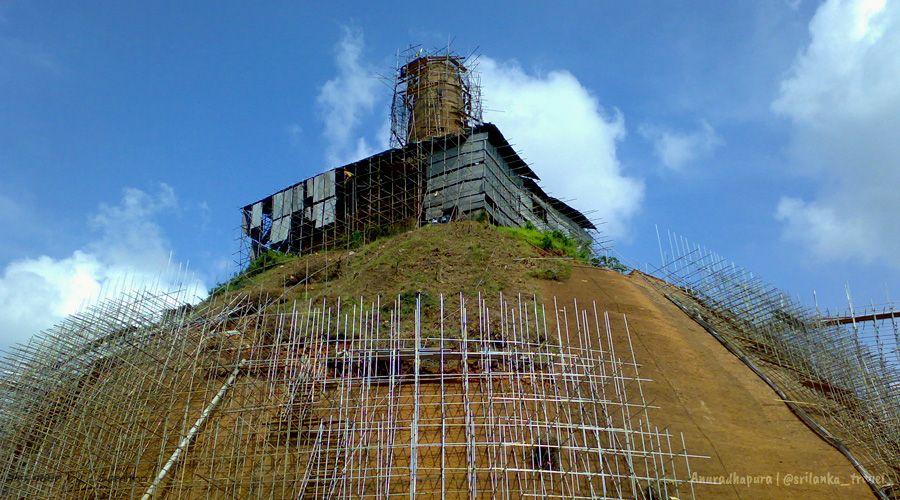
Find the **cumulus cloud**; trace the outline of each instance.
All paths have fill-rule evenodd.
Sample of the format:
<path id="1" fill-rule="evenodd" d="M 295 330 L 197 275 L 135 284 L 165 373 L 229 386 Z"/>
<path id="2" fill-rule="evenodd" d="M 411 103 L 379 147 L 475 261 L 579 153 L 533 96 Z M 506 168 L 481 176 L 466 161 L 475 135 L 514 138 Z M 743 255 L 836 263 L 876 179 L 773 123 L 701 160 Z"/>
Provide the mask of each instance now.
<path id="1" fill-rule="evenodd" d="M 378 84 L 374 70 L 360 61 L 364 45 L 363 34 L 359 31 L 344 26 L 342 37 L 335 49 L 335 62 L 338 71 L 337 76 L 325 83 L 320 90 L 317 99 L 324 125 L 324 136 L 327 142 L 326 151 L 326 158 L 329 168 L 345 164 L 370 155 L 376 152 L 364 137 L 359 135 L 359 128 L 365 116 L 372 112 L 378 101 Z"/>
<path id="2" fill-rule="evenodd" d="M 186 296 L 199 298 L 205 294 L 206 287 L 198 278 L 183 274 L 172 260 L 171 248 L 155 219 L 160 214 L 173 211 L 177 206 L 175 194 L 169 186 L 162 185 L 155 195 L 131 188 L 125 190 L 119 203 L 114 205 L 102 204 L 89 219 L 88 226 L 95 236 L 93 240 L 67 257 L 56 259 L 44 256 L 16 260 L 5 266 L 0 277 L 0 346 L 25 341 L 36 332 L 49 327 L 100 297 L 129 290 L 154 289 L 172 290 L 176 288 L 186 289 Z"/>
<path id="3" fill-rule="evenodd" d="M 900 183 L 900 31 L 900 3 L 881 0 L 838 1 L 830 0 L 820 6 L 809 25 L 810 44 L 798 55 L 772 106 L 774 112 L 789 119 L 792 125 L 792 154 L 796 170 L 816 180 L 815 197 L 807 200 L 787 195 L 779 203 L 775 216 L 784 224 L 784 237 L 802 243 L 820 258 L 829 260 L 858 258 L 868 261 L 881 261 L 900 269 L 900 219 L 896 215 L 898 204 L 897 187 Z"/>
<path id="4" fill-rule="evenodd" d="M 665 127 L 653 125 L 645 125 L 640 128 L 641 135 L 652 143 L 654 153 L 664 167 L 674 171 L 683 171 L 687 165 L 701 159 L 709 157 L 723 142 L 711 125 L 705 121 L 701 121 L 698 128 L 692 131 L 678 131 Z"/>
<path id="5" fill-rule="evenodd" d="M 542 75 L 531 74 L 514 62 L 499 62 L 483 56 L 479 62 L 485 105 L 485 120 L 496 123 L 522 156 L 532 164 L 547 190 L 558 197 L 572 201 L 574 206 L 606 222 L 605 230 L 611 237 L 623 237 L 626 233 L 629 220 L 640 209 L 645 187 L 641 180 L 626 175 L 617 157 L 617 144 L 624 139 L 626 131 L 623 116 L 618 110 L 608 111 L 602 107 L 597 98 L 568 71 L 558 70 Z"/>
<path id="6" fill-rule="evenodd" d="M 850 255 L 857 255 L 872 261 L 877 255 L 874 248 L 868 244 L 866 237 L 866 226 L 865 221 L 853 220 L 853 216 L 840 215 L 830 206 L 817 203 L 808 203 L 800 199 L 791 197 L 781 197 L 776 212 L 776 218 L 786 224 L 786 234 L 802 242 L 819 257 L 828 260 L 838 260 Z"/>

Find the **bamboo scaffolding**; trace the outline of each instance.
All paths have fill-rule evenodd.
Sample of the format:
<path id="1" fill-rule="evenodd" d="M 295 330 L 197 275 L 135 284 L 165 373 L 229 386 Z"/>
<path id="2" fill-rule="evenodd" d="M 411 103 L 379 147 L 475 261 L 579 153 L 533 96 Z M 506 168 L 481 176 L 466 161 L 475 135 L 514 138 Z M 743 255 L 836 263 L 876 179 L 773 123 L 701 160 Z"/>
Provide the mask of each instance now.
<path id="1" fill-rule="evenodd" d="M 633 351 L 613 342 L 610 318 L 594 306 L 556 304 L 549 318 L 543 305 L 523 297 L 441 299 L 432 308 L 398 299 L 383 305 L 381 299 L 296 304 L 277 313 L 262 307 L 249 314 L 238 301 L 205 304 L 192 310 L 180 306 L 177 296 L 142 293 L 97 305 L 11 351 L 2 366 L 0 389 L 0 495 L 5 497 L 186 498 L 380 498 L 413 496 L 527 498 L 692 498 L 689 461 L 699 458 L 683 449 L 682 438 L 651 424 Z"/>
<path id="2" fill-rule="evenodd" d="M 783 393 L 785 401 L 802 406 L 801 412 L 838 448 L 845 448 L 872 488 L 882 499 L 900 495 L 900 379 L 900 322 L 891 303 L 860 308 L 854 304 L 848 291 L 848 311 L 837 314 L 802 305 L 787 294 L 717 254 L 676 234 L 668 233 L 669 251 L 665 251 L 659 237 L 662 266 L 656 273 L 663 281 L 650 281 L 719 337 L 727 346 L 757 369 Z"/>

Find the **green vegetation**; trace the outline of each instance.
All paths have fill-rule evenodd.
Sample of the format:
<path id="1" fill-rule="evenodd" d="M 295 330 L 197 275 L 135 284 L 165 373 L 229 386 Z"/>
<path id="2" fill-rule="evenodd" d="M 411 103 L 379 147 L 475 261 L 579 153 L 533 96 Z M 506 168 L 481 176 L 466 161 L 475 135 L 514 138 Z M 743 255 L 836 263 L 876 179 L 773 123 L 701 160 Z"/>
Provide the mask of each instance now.
<path id="1" fill-rule="evenodd" d="M 452 299 L 461 291 L 473 296 L 480 292 L 493 298 L 500 292 L 517 292 L 526 288 L 527 272 L 535 269 L 534 261 L 528 258 L 541 256 L 538 249 L 517 238 L 502 234 L 489 224 L 470 221 L 459 221 L 454 223 L 428 225 L 409 232 L 400 231 L 398 226 L 380 228 L 378 238 L 353 249 L 345 248 L 309 253 L 297 256 L 274 253 L 261 256 L 243 272 L 212 290 L 211 294 L 222 296 L 223 301 L 232 294 L 246 294 L 262 297 L 282 297 L 279 304 L 289 304 L 294 299 L 319 301 L 327 297 L 383 297 L 382 304 L 396 300 L 398 294 L 406 292 L 401 298 L 405 310 L 415 303 L 416 292 L 422 292 L 424 308 L 437 307 L 441 292 Z M 392 230 L 396 230 L 402 234 L 386 237 Z"/>
<path id="2" fill-rule="evenodd" d="M 620 262 L 616 257 L 603 255 L 593 256 L 589 243 L 568 236 L 557 230 L 547 231 L 540 231 L 530 222 L 524 227 L 497 227 L 498 231 L 514 236 L 533 246 L 554 254 L 570 257 L 578 262 L 596 267 L 606 268 L 617 272 L 624 273 L 628 272 L 629 268 Z M 544 268 L 536 271 L 532 271 L 529 275 L 541 279 L 564 280 L 571 274 L 571 269 L 566 270 L 554 268 Z"/>
<path id="3" fill-rule="evenodd" d="M 558 255 L 567 256 L 586 264 L 590 264 L 591 252 L 589 243 L 568 236 L 557 230 L 547 231 L 540 231 L 532 223 L 527 223 L 525 227 L 497 227 L 499 232 L 511 235 L 525 241 L 531 245 L 541 249 Z"/>
<path id="4" fill-rule="evenodd" d="M 406 232 L 415 227 L 413 221 L 406 220 L 390 225 L 373 226 L 363 231 L 359 230 L 355 230 L 349 235 L 337 239 L 335 243 L 336 248 L 358 249 L 367 244 L 378 240 L 391 237 Z"/>
<path id="5" fill-rule="evenodd" d="M 320 300 L 327 296 L 355 297 L 380 295 L 392 303 L 400 292 L 404 312 L 412 311 L 417 292 L 421 292 L 425 309 L 438 307 L 440 293 L 455 295 L 460 291 L 492 297 L 501 292 L 519 291 L 526 288 L 528 278 L 558 281 L 568 280 L 573 272 L 573 264 L 588 265 L 626 272 L 627 268 L 614 257 L 592 255 L 589 244 L 556 231 L 541 231 L 531 225 L 524 227 L 499 227 L 473 221 L 459 221 L 454 223 L 429 225 L 407 233 L 402 224 L 378 227 L 348 235 L 348 247 L 297 256 L 269 250 L 252 261 L 243 272 L 210 290 L 211 295 L 244 293 L 268 297 L 284 296 L 284 305 L 294 298 Z"/>
<path id="6" fill-rule="evenodd" d="M 430 224 L 412 231 L 403 231 L 401 225 L 373 228 L 368 231 L 348 234 L 348 247 L 297 255 L 266 251 L 250 263 L 244 271 L 212 290 L 213 301 L 226 304 L 241 296 L 250 306 L 285 312 L 297 307 L 294 301 L 318 303 L 342 297 L 347 308 L 363 297 L 367 308 L 379 300 L 384 328 L 390 323 L 389 309 L 399 300 L 403 321 L 411 321 L 418 296 L 422 302 L 422 332 L 431 332 L 440 326 L 440 300 L 443 293 L 446 314 L 458 313 L 458 293 L 473 298 L 480 294 L 487 300 L 496 300 L 501 291 L 508 296 L 525 291 L 539 292 L 543 289 L 540 282 L 567 282 L 574 274 L 576 264 L 600 266 L 622 272 L 625 268 L 615 258 L 591 255 L 587 244 L 556 231 L 539 231 L 535 227 L 507 228 L 469 220 L 463 220 L 448 224 Z"/>
<path id="7" fill-rule="evenodd" d="M 400 303 L 401 314 L 405 316 L 414 314 L 417 296 L 421 298 L 422 307 L 426 310 L 435 307 L 439 305 L 439 301 L 428 293 L 424 292 L 402 291 L 397 298 Z M 389 313 L 393 307 L 393 303 L 384 303 L 381 310 L 385 313 Z"/>
<path id="8" fill-rule="evenodd" d="M 572 266 L 565 263 L 556 263 L 536 270 L 531 271 L 527 274 L 534 278 L 557 281 L 564 281 L 571 276 Z"/>
<path id="9" fill-rule="evenodd" d="M 600 256 L 591 258 L 591 266 L 606 268 L 623 274 L 627 273 L 629 269 L 626 265 L 622 264 L 619 259 L 613 256 Z"/>
<path id="10" fill-rule="evenodd" d="M 294 258 L 292 255 L 274 250 L 268 250 L 260 255 L 252 261 L 244 273 L 249 277 L 259 274 L 278 265 L 286 263 Z"/>
<path id="11" fill-rule="evenodd" d="M 210 290 L 210 295 L 215 295 L 222 292 L 239 290 L 245 286 L 249 279 L 277 266 L 290 261 L 296 257 L 289 254 L 273 250 L 267 250 L 252 260 L 247 269 L 241 272 L 226 282 L 218 284 L 214 288 Z"/>

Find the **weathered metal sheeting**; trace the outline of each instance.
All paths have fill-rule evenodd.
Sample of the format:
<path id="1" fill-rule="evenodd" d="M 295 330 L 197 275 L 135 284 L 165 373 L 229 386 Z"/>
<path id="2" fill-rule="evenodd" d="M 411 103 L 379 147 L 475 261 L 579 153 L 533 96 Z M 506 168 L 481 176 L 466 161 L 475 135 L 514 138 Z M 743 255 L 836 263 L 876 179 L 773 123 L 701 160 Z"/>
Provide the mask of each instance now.
<path id="1" fill-rule="evenodd" d="M 485 159 L 485 155 L 484 151 L 468 152 L 462 155 L 445 156 L 441 154 L 436 154 L 432 159 L 437 160 L 428 166 L 428 176 L 433 177 L 441 175 L 459 168 L 463 168 L 473 164 L 483 163 Z"/>
<path id="2" fill-rule="evenodd" d="M 251 228 L 257 228 L 261 227 L 262 223 L 262 216 L 263 212 L 262 208 L 262 203 L 261 201 L 252 205 L 251 212 Z"/>
<path id="3" fill-rule="evenodd" d="M 283 192 L 283 196 L 282 215 L 287 216 L 291 215 L 293 211 L 292 209 L 293 189 L 288 189 Z"/>
<path id="4" fill-rule="evenodd" d="M 331 170 L 318 175 L 311 179 L 311 185 L 313 196 L 313 203 L 317 203 L 335 195 L 335 170 Z M 310 182 L 308 179 L 307 184 L 307 189 L 310 189 Z"/>
<path id="5" fill-rule="evenodd" d="M 333 197 L 313 205 L 310 209 L 308 218 L 312 218 L 314 221 L 314 228 L 320 228 L 332 223 L 335 221 L 336 205 L 336 199 Z"/>
<path id="6" fill-rule="evenodd" d="M 589 237 L 581 227 L 550 204 L 540 199 L 507 162 L 507 158 L 491 142 L 487 134 L 474 134 L 460 145 L 432 155 L 428 167 L 427 194 L 423 205 L 425 218 L 429 220 L 450 213 L 464 213 L 483 209 L 499 224 L 517 226 L 530 222 L 543 229 L 558 229 L 585 239 Z M 534 214 L 535 206 L 540 214 Z"/>
<path id="7" fill-rule="evenodd" d="M 249 232 L 251 221 L 251 216 L 249 211 L 245 209 L 242 210 L 241 225 L 241 229 L 243 234 L 249 234 Z"/>
<path id="8" fill-rule="evenodd" d="M 546 194 L 536 183 L 534 174 L 502 138 L 480 130 L 470 136 L 435 144 L 431 151 L 412 158 L 381 154 L 350 166 L 327 171 L 285 188 L 255 204 L 243 208 L 242 232 L 264 247 L 271 242 L 281 249 L 297 252 L 304 239 L 310 245 L 328 244 L 327 239 L 342 237 L 371 220 L 394 222 L 413 218 L 427 222 L 450 215 L 456 217 L 484 210 L 496 224 L 518 226 L 531 223 L 542 229 L 559 229 L 582 239 L 591 238 L 585 229 L 594 229 L 585 217 L 564 203 Z M 411 179 L 401 179 L 410 165 L 415 165 L 413 175 L 425 174 L 424 198 Z M 386 203 L 389 197 L 400 197 L 403 201 Z M 336 183 L 339 176 L 342 182 L 340 191 Z M 384 211 L 373 218 L 373 212 Z"/>
<path id="9" fill-rule="evenodd" d="M 321 227 L 326 226 L 334 222 L 335 214 L 335 208 L 337 205 L 335 198 L 330 198 L 322 202 L 321 217 L 316 219 L 317 222 L 321 221 L 320 226 L 316 227 Z"/>
<path id="10" fill-rule="evenodd" d="M 498 222 L 511 225 L 520 225 L 526 222 L 522 213 L 523 208 L 519 202 L 520 196 L 529 196 L 524 191 L 521 180 L 500 157 L 495 151 L 491 154 L 493 147 L 487 140 L 487 134 L 476 134 L 459 147 L 454 149 L 454 154 L 443 156 L 436 155 L 431 158 L 443 158 L 445 162 L 432 162 L 429 167 L 428 192 L 425 202 L 426 217 L 434 217 L 448 212 L 463 213 L 483 209 L 488 210 Z M 492 206 L 488 206 L 487 199 L 492 199 Z"/>
<path id="11" fill-rule="evenodd" d="M 273 202 L 272 217 L 277 219 L 278 218 L 289 216 L 293 213 L 299 211 L 300 209 L 295 202 L 295 193 L 299 190 L 295 187 L 293 187 L 276 193 L 273 196 Z M 299 191 L 299 202 L 302 203 L 302 187 Z"/>
<path id="12" fill-rule="evenodd" d="M 273 220 L 269 241 L 272 243 L 279 243 L 287 239 L 289 237 L 291 217 L 283 217 Z"/>
<path id="13" fill-rule="evenodd" d="M 284 214 L 283 205 L 284 192 L 281 191 L 274 194 L 272 198 L 273 202 L 272 215 L 273 219 L 281 218 Z"/>
<path id="14" fill-rule="evenodd" d="M 319 175 L 313 178 L 313 202 L 316 203 L 322 201 L 325 197 L 325 188 L 324 190 L 325 179 L 323 175 Z"/>
<path id="15" fill-rule="evenodd" d="M 293 193 L 292 198 L 292 213 L 300 212 L 303 208 L 303 200 L 305 195 L 304 184 L 302 183 L 297 185 L 292 188 Z"/>
<path id="16" fill-rule="evenodd" d="M 332 197 L 324 202 L 324 208 L 322 218 L 322 222 L 323 226 L 335 222 L 336 214 L 336 199 Z"/>
<path id="17" fill-rule="evenodd" d="M 484 165 L 476 164 L 441 175 L 430 178 L 428 182 L 428 190 L 436 193 L 451 187 L 456 184 L 476 179 L 484 179 Z"/>
<path id="18" fill-rule="evenodd" d="M 322 174 L 325 178 L 325 197 L 331 197 L 335 195 L 336 170 L 331 170 Z"/>
<path id="19" fill-rule="evenodd" d="M 425 216 L 426 222 L 449 214 L 453 214 L 457 217 L 462 214 L 486 208 L 483 192 L 474 192 L 470 191 L 467 195 L 457 197 L 453 204 L 447 204 L 452 208 L 444 209 L 444 205 L 436 205 L 425 208 Z"/>
<path id="20" fill-rule="evenodd" d="M 483 135 L 486 139 L 486 134 L 479 134 L 468 139 L 461 146 L 449 148 L 443 151 L 436 152 L 430 157 L 427 175 L 431 177 L 439 176 L 455 169 L 478 163 L 484 161 L 486 154 L 485 141 L 475 138 Z"/>

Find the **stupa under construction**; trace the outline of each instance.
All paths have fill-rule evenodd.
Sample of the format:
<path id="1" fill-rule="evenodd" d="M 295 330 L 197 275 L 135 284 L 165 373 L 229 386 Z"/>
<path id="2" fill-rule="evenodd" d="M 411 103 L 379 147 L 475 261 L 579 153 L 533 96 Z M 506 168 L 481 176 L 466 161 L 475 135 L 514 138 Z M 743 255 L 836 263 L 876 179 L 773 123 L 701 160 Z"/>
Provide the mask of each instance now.
<path id="1" fill-rule="evenodd" d="M 538 177 L 493 124 L 481 122 L 479 88 L 470 61 L 450 54 L 414 51 L 396 68 L 391 149 L 299 182 L 242 207 L 242 270 L 198 304 L 182 290 L 144 290 L 101 302 L 10 350 L 0 364 L 0 498 L 609 498 L 648 499 L 721 498 L 897 498 L 900 493 L 900 404 L 899 315 L 891 304 L 833 314 L 805 307 L 749 272 L 698 245 L 670 233 L 660 268 L 642 273 L 596 253 L 596 227 L 587 216 L 541 189 Z"/>
<path id="2" fill-rule="evenodd" d="M 460 57 L 417 53 L 398 69 L 393 115 L 395 148 L 296 183 L 242 209 L 242 230 L 249 263 L 284 254 L 325 256 L 325 269 L 304 270 L 305 277 L 270 293 L 223 289 L 198 307 L 185 307 L 179 295 L 144 293 L 98 305 L 39 337 L 10 360 L 1 427 L 6 456 L 0 480 L 4 496 L 119 498 L 433 498 L 661 498 L 694 496 L 689 454 L 681 435 L 652 423 L 637 360 L 627 344 L 628 330 L 592 304 L 543 302 L 534 295 L 450 291 L 448 295 L 423 292 L 310 299 L 309 285 L 324 282 L 325 295 L 340 263 L 329 263 L 332 250 L 358 247 L 376 237 L 421 225 L 444 226 L 461 219 L 547 231 L 586 250 L 596 228 L 586 216 L 538 187 L 538 178 L 494 125 L 481 123 L 477 84 Z M 286 298 L 302 288 L 306 301 Z"/>

